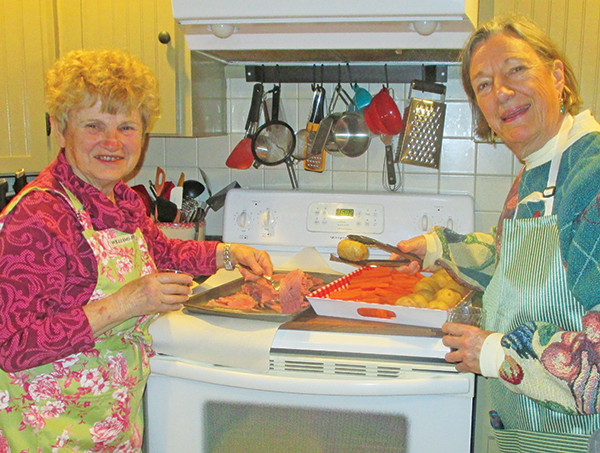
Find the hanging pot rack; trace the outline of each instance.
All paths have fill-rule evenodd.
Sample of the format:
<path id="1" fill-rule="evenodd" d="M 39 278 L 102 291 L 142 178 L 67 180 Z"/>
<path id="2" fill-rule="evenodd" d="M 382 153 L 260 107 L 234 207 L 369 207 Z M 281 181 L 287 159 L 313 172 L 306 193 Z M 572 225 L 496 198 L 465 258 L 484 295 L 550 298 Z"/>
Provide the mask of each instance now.
<path id="1" fill-rule="evenodd" d="M 277 64 L 275 65 L 245 65 L 246 82 L 281 83 L 404 83 L 410 83 L 414 80 L 423 80 L 433 83 L 446 83 L 448 78 L 448 64 L 382 64 L 376 65 L 370 64 L 356 65 L 324 64 L 302 65 L 291 65 Z"/>

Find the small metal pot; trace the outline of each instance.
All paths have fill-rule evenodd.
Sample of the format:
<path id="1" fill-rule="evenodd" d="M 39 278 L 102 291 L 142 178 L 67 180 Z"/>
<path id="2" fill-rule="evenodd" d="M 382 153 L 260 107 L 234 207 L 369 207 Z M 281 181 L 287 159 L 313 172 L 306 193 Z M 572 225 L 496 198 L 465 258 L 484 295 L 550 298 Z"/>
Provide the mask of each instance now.
<path id="1" fill-rule="evenodd" d="M 369 147 L 372 136 L 370 131 L 365 121 L 363 114 L 356 112 L 346 112 L 339 117 L 332 126 L 331 134 L 335 143 L 337 150 L 347 157 L 358 157 L 365 153 Z"/>

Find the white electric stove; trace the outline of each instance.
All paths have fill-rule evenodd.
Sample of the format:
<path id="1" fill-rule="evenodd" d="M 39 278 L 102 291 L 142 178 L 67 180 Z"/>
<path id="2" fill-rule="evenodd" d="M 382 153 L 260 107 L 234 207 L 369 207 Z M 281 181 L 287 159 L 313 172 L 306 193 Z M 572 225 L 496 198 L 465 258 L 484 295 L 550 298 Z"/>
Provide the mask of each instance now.
<path id="1" fill-rule="evenodd" d="M 224 241 L 246 243 L 269 252 L 275 267 L 282 266 L 291 256 L 309 246 L 315 248 L 330 268 L 347 274 L 357 267 L 329 260 L 330 254 L 337 254 L 337 243 L 349 234 L 361 234 L 395 246 L 399 241 L 425 233 L 435 225 L 445 226 L 458 232 L 473 232 L 474 208 L 471 196 L 455 195 L 443 195 L 367 193 L 282 192 L 278 191 L 237 189 L 228 194 L 224 216 Z M 361 333 L 359 341 L 348 341 L 351 334 L 344 332 L 330 332 L 308 331 L 299 328 L 289 329 L 284 325 L 278 332 L 273 343 L 273 349 L 277 351 L 307 351 L 318 354 L 326 353 L 371 355 L 403 358 L 405 368 L 412 365 L 421 369 L 425 366 L 445 369 L 453 368 L 442 359 L 447 351 L 438 336 L 430 336 L 430 329 L 424 329 L 419 336 L 411 335 L 416 329 L 403 327 L 389 328 L 391 335 Z M 389 253 L 370 247 L 370 257 L 388 259 Z"/>
<path id="2" fill-rule="evenodd" d="M 269 372 L 264 374 L 203 363 L 192 363 L 174 356 L 159 355 L 151 360 L 153 373 L 148 382 L 148 452 L 323 452 L 465 453 L 470 451 L 474 386 L 473 375 L 458 373 L 442 359 L 448 349 L 442 345 L 440 330 L 372 322 L 329 325 L 327 320 L 311 315 L 284 324 L 278 329 L 271 347 Z M 244 243 L 268 251 L 276 269 L 308 248 L 315 249 L 325 265 L 338 272 L 347 273 L 357 268 L 329 260 L 339 241 L 351 233 L 362 234 L 390 244 L 422 234 L 435 225 L 447 226 L 460 233 L 472 232 L 474 227 L 473 199 L 469 196 L 377 193 L 344 193 L 237 189 L 229 192 L 225 203 L 223 241 Z M 388 253 L 372 250 L 371 257 L 388 258 Z"/>

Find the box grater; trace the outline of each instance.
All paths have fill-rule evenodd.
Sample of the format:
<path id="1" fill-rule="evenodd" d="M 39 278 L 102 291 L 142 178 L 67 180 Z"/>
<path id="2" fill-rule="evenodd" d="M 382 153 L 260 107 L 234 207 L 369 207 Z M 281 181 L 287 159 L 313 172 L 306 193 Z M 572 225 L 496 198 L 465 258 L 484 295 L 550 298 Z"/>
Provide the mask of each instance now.
<path id="1" fill-rule="evenodd" d="M 438 169 L 439 167 L 445 115 L 445 97 L 446 87 L 441 84 L 415 80 L 411 85 L 409 96 L 410 104 L 405 117 L 405 129 L 403 135 L 400 162 L 408 164 Z M 440 102 L 412 97 L 412 90 L 435 93 L 441 96 Z"/>

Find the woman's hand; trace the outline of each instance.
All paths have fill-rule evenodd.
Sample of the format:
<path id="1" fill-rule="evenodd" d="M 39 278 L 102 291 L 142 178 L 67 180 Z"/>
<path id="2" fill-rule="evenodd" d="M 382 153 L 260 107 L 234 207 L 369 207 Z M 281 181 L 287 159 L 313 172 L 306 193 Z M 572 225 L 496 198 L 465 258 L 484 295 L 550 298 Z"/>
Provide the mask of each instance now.
<path id="1" fill-rule="evenodd" d="M 449 347 L 453 350 L 445 355 L 445 361 L 452 363 L 456 363 L 456 370 L 463 372 L 471 372 L 477 374 L 481 374 L 479 362 L 481 349 L 485 339 L 493 332 L 485 331 L 477 327 L 462 324 L 446 322 L 442 327 L 442 331 L 447 335 L 443 337 L 442 342 L 445 346 Z"/>
<path id="2" fill-rule="evenodd" d="M 270 258 L 267 252 L 250 247 L 242 244 L 232 243 L 230 247 L 230 257 L 233 264 L 240 264 L 239 269 L 244 279 L 253 281 L 258 280 L 263 275 L 273 276 L 273 266 Z M 222 267 L 223 259 L 222 257 L 224 244 L 219 244 L 217 248 L 218 263 L 218 267 Z"/>
<path id="3" fill-rule="evenodd" d="M 161 313 L 181 309 L 192 293 L 190 286 L 192 279 L 191 275 L 183 273 L 157 272 L 137 279 L 124 285 L 119 291 L 105 298 L 88 303 L 83 309 L 87 316 L 93 333 L 96 336 L 130 318 L 155 313 Z"/>
<path id="4" fill-rule="evenodd" d="M 400 241 L 397 246 L 402 252 L 415 254 L 422 258 L 426 255 L 427 249 L 425 237 L 421 235 L 404 241 Z M 396 268 L 399 272 L 412 275 L 422 270 L 419 262 L 415 261 L 411 261 L 410 263 L 401 265 Z M 389 259 L 395 260 L 400 259 L 399 255 L 392 254 Z"/>

